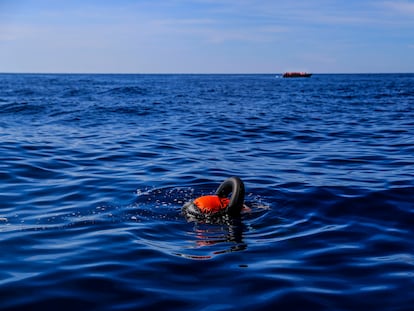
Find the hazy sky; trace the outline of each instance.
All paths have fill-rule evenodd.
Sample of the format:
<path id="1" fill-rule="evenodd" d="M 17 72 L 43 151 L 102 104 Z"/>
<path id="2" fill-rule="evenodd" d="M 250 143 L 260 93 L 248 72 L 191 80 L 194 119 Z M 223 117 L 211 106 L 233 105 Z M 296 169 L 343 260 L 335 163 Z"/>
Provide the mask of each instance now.
<path id="1" fill-rule="evenodd" d="M 109 73 L 277 73 L 297 70 L 317 73 L 384 72 L 414 72 L 414 0 L 206 0 L 0 0 L 0 72 L 66 72 Z"/>

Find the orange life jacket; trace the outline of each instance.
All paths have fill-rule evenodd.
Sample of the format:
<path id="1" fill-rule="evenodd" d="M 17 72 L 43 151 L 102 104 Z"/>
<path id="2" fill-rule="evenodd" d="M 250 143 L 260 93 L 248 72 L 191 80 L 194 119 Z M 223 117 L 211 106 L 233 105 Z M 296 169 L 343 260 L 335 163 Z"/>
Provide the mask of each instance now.
<path id="1" fill-rule="evenodd" d="M 231 200 L 225 197 L 223 198 L 216 195 L 208 195 L 206 196 L 202 196 L 198 198 L 193 201 L 195 205 L 199 208 L 202 213 L 215 213 L 225 209 L 228 205 L 230 201 Z"/>

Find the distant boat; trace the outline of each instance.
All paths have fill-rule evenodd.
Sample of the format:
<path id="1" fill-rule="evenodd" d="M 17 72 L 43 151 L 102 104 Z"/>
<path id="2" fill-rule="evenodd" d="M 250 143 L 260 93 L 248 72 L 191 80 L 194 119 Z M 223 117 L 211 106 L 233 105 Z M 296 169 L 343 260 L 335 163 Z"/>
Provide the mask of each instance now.
<path id="1" fill-rule="evenodd" d="M 312 76 L 312 74 L 311 73 L 301 72 L 286 72 L 283 74 L 283 78 L 307 78 Z"/>

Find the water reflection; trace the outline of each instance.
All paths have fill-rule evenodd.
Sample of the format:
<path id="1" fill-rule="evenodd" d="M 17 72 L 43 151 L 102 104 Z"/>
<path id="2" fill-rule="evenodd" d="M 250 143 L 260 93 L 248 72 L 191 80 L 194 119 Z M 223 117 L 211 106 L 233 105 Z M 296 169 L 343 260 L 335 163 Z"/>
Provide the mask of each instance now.
<path id="1" fill-rule="evenodd" d="M 192 254 L 176 254 L 181 256 L 193 259 L 210 259 L 217 255 L 233 252 L 247 250 L 247 245 L 242 238 L 246 228 L 240 218 L 232 219 L 227 219 L 227 221 L 220 224 L 202 223 L 194 223 L 193 230 L 187 234 L 191 237 L 190 243 L 191 243 L 187 250 L 191 250 L 197 253 L 201 252 L 204 255 Z"/>

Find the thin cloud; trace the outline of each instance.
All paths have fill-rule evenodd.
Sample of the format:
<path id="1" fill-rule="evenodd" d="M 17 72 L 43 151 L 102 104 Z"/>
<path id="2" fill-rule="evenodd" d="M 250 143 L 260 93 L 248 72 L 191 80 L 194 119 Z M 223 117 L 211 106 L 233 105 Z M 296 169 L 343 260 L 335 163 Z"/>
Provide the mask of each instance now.
<path id="1" fill-rule="evenodd" d="M 407 15 L 414 16 L 414 4 L 413 2 L 403 1 L 387 1 L 382 3 L 382 5 L 386 8 L 398 13 L 402 15 Z"/>

